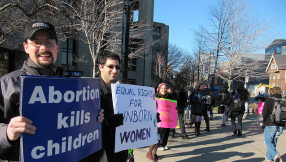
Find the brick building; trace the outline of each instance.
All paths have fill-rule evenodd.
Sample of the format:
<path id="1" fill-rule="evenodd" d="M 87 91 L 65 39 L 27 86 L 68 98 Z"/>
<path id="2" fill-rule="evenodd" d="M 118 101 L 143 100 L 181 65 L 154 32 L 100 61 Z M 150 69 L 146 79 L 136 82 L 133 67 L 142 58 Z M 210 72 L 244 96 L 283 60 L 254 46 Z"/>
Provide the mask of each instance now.
<path id="1" fill-rule="evenodd" d="M 266 69 L 266 71 L 269 75 L 269 85 L 273 87 L 276 86 L 281 87 L 283 92 L 285 93 L 286 91 L 286 55 L 272 55 L 272 56 Z"/>

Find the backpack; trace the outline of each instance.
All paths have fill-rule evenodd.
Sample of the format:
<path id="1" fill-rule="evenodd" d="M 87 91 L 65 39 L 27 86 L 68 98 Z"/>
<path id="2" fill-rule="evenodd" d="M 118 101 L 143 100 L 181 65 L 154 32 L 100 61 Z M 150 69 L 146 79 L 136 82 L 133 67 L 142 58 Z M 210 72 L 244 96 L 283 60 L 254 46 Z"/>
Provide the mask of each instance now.
<path id="1" fill-rule="evenodd" d="M 273 109 L 270 115 L 270 117 L 273 123 L 278 124 L 285 124 L 286 120 L 286 102 L 285 98 L 280 98 L 270 97 L 274 100 L 274 104 Z"/>

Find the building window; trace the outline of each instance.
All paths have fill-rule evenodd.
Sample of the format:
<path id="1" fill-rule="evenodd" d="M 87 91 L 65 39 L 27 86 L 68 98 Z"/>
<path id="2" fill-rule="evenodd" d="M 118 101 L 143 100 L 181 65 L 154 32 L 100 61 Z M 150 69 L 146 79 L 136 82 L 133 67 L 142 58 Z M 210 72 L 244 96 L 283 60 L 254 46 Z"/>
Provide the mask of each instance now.
<path id="1" fill-rule="evenodd" d="M 281 54 L 281 47 L 276 47 L 276 54 Z"/>
<path id="2" fill-rule="evenodd" d="M 137 62 L 136 58 L 128 58 L 129 61 L 128 66 L 128 70 L 131 71 L 136 71 L 136 60 Z"/>
<path id="3" fill-rule="evenodd" d="M 70 66 L 75 66 L 76 62 L 74 60 L 76 56 L 76 41 L 72 38 L 68 38 L 67 40 L 62 43 L 62 54 L 61 63 L 65 66 L 69 67 Z M 67 70 L 69 70 L 68 68 Z"/>
<path id="4" fill-rule="evenodd" d="M 158 52 L 160 51 L 160 43 L 157 43 L 155 44 L 156 52 Z"/>
<path id="5" fill-rule="evenodd" d="M 280 74 L 278 74 L 277 77 L 277 79 L 280 79 Z"/>
<path id="6" fill-rule="evenodd" d="M 273 80 L 277 79 L 276 78 L 275 74 L 274 76 L 273 74 Z"/>
<path id="7" fill-rule="evenodd" d="M 160 38 L 160 36 L 158 35 L 153 35 L 153 40 L 159 40 Z"/>
<path id="8" fill-rule="evenodd" d="M 156 26 L 154 26 L 153 31 L 153 32 L 160 33 L 160 27 Z"/>
<path id="9" fill-rule="evenodd" d="M 286 46 L 282 46 L 282 55 L 286 55 Z"/>
<path id="10" fill-rule="evenodd" d="M 0 77 L 1 77 L 9 72 L 9 53 L 4 51 L 0 51 Z"/>
<path id="11" fill-rule="evenodd" d="M 134 84 L 136 84 L 136 80 L 134 79 L 128 79 L 128 84 L 136 85 Z"/>
<path id="12" fill-rule="evenodd" d="M 274 63 L 272 64 L 271 65 L 271 70 L 276 69 L 276 64 Z"/>
<path id="13" fill-rule="evenodd" d="M 131 1 L 131 20 L 133 20 L 133 22 L 138 22 L 139 18 L 139 1 Z"/>
<path id="14" fill-rule="evenodd" d="M 137 22 L 139 18 L 139 10 L 135 10 L 134 12 L 133 10 L 133 17 L 132 15 L 133 19 L 133 22 Z"/>

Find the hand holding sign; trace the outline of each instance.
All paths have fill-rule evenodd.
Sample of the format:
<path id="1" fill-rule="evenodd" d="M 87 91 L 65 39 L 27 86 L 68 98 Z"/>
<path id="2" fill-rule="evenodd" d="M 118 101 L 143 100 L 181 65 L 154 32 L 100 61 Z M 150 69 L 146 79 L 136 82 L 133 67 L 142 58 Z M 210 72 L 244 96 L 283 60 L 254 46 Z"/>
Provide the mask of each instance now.
<path id="1" fill-rule="evenodd" d="M 157 112 L 157 121 L 158 123 L 161 122 L 160 115 L 161 114 Z"/>
<path id="2" fill-rule="evenodd" d="M 123 125 L 123 118 L 124 120 L 123 114 L 114 114 L 112 115 L 107 118 L 106 119 L 106 123 L 109 128 L 113 128 L 117 127 L 121 125 Z"/>
<path id="3" fill-rule="evenodd" d="M 98 122 L 102 122 L 104 119 L 104 110 L 102 108 L 99 113 Z"/>
<path id="4" fill-rule="evenodd" d="M 34 123 L 30 120 L 22 116 L 19 116 L 12 118 L 9 123 L 7 127 L 7 136 L 9 140 L 14 141 L 18 139 L 21 135 L 21 133 L 35 134 L 36 127 L 31 124 Z"/>
<path id="5" fill-rule="evenodd" d="M 50 77 L 28 76 L 21 76 L 20 114 L 25 117 L 15 118 L 8 130 L 11 128 L 15 129 L 13 138 L 17 139 L 20 133 L 21 135 L 20 148 L 20 161 L 27 161 L 32 162 L 36 161 L 47 162 L 53 161 L 53 162 L 65 160 L 71 162 L 76 162 L 101 149 L 102 144 L 101 139 L 101 123 L 97 122 L 104 120 L 103 111 L 100 112 L 100 79 L 90 78 L 66 78 Z"/>

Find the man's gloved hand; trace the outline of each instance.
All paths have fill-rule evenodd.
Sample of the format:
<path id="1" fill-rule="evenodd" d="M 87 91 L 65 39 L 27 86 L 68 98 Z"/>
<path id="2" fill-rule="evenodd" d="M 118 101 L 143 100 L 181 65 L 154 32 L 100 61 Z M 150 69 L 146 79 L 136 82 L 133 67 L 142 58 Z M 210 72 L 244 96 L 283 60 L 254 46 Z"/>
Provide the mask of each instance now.
<path id="1" fill-rule="evenodd" d="M 157 111 L 157 123 L 160 122 L 161 122 L 160 117 L 160 115 Z"/>
<path id="2" fill-rule="evenodd" d="M 106 125 L 110 128 L 114 128 L 119 126 L 122 125 L 123 125 L 123 121 L 124 119 L 123 114 L 114 114 L 110 116 L 105 118 Z"/>

